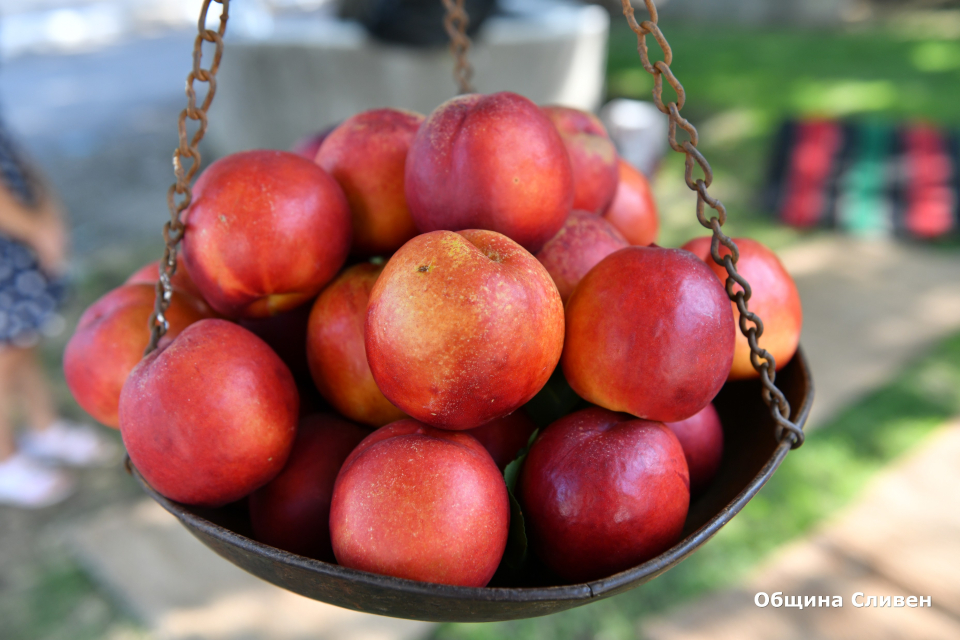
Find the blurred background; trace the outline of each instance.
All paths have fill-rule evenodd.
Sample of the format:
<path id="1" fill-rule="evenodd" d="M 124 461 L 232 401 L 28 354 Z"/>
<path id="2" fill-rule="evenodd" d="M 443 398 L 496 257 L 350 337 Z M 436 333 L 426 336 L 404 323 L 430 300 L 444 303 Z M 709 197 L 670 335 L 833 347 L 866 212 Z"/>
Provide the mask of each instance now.
<path id="1" fill-rule="evenodd" d="M 298 598 L 238 572 L 194 540 L 143 495 L 121 467 L 81 471 L 81 491 L 59 506 L 33 512 L 0 506 L 0 639 L 291 638 L 597 638 L 960 638 L 960 425 L 960 108 L 960 2 L 950 0 L 665 0 L 659 24 L 675 50 L 672 68 L 688 92 L 684 115 L 700 129 L 701 149 L 714 167 L 714 189 L 729 209 L 728 234 L 755 238 L 775 249 L 798 283 L 805 310 L 803 340 L 818 390 L 807 441 L 738 517 L 690 559 L 655 581 L 620 596 L 543 619 L 483 625 L 430 625 L 355 614 Z M 0 113 L 10 132 L 56 188 L 70 217 L 72 293 L 63 333 L 43 343 L 42 352 L 63 415 L 89 422 L 65 388 L 61 354 L 82 310 L 145 263 L 160 257 L 173 150 L 200 2 L 196 0 L 0 0 Z M 457 92 L 443 34 L 432 27 L 393 32 L 387 3 L 353 0 L 237 0 L 232 10 L 218 91 L 202 149 L 204 164 L 235 150 L 259 147 L 283 148 L 360 110 L 382 105 L 427 111 Z M 661 246 L 678 246 L 705 231 L 696 223 L 693 194 L 683 185 L 683 158 L 667 153 L 663 118 L 630 101 L 649 101 L 653 83 L 638 61 L 635 37 L 611 0 L 589 5 L 555 0 L 502 0 L 466 4 L 478 18 L 471 57 L 478 91 L 515 90 L 541 103 L 556 102 L 602 112 L 624 155 L 650 176 L 659 206 Z M 785 610 L 754 606 L 755 592 L 844 596 L 843 609 Z M 933 608 L 857 609 L 849 600 L 855 593 L 932 596 Z"/>

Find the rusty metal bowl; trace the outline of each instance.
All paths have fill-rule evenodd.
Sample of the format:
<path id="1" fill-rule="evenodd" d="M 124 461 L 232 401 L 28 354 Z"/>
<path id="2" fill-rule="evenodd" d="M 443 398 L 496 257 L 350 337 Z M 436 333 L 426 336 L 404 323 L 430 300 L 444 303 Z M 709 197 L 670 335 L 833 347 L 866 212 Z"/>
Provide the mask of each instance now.
<path id="1" fill-rule="evenodd" d="M 621 593 L 652 579 L 679 563 L 713 536 L 742 509 L 777 469 L 791 448 L 790 441 L 776 442 L 774 421 L 762 399 L 760 381 L 728 383 L 714 401 L 724 425 L 725 451 L 721 467 L 709 490 L 691 503 L 682 539 L 670 549 L 643 564 L 602 579 L 583 584 L 564 584 L 535 560 L 515 584 L 470 588 L 427 583 L 373 574 L 303 557 L 252 540 L 245 502 L 218 509 L 204 509 L 183 505 L 166 499 L 151 488 L 135 469 L 130 469 L 145 491 L 213 551 L 237 566 L 269 582 L 304 596 L 353 610 L 394 617 L 431 621 L 482 622 L 534 617 L 558 612 Z M 813 400 L 813 381 L 802 349 L 776 377 L 793 410 L 792 421 L 803 427 Z"/>

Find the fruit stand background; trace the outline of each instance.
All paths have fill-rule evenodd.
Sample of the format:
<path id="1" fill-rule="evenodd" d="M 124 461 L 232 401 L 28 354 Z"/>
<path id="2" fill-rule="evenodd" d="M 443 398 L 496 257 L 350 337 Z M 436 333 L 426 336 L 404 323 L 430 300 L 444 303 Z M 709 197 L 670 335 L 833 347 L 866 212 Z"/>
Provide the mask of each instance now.
<path id="1" fill-rule="evenodd" d="M 758 205 L 773 133 L 783 118 L 800 114 L 928 119 L 945 126 L 960 127 L 960 10 L 928 10 L 887 14 L 888 4 L 851 3 L 863 8 L 830 27 L 715 25 L 664 17 L 662 26 L 676 53 L 673 68 L 689 94 L 684 114 L 700 128 L 703 150 L 715 169 L 717 194 L 729 208 L 731 234 L 752 236 L 791 256 L 810 273 L 844 256 L 844 281 L 863 293 L 861 315 L 886 316 L 875 347 L 894 356 L 850 364 L 843 342 L 855 330 L 841 300 L 825 294 L 805 297 L 806 335 L 829 347 L 811 355 L 820 394 L 807 445 L 789 458 L 771 482 L 733 523 L 689 560 L 652 583 L 624 595 L 549 618 L 493 625 L 396 626 L 401 637 L 476 638 L 596 638 L 671 637 L 668 623 L 650 624 L 651 619 L 734 587 L 753 576 L 789 541 L 803 540 L 860 499 L 866 486 L 960 412 L 960 318 L 957 307 L 960 243 L 953 239 L 925 246 L 837 240 L 825 232 L 806 234 L 780 226 Z M 64 414 L 83 419 L 62 381 L 59 354 L 81 310 L 141 264 L 160 256 L 160 226 L 165 216 L 164 192 L 170 181 L 169 155 L 175 143 L 175 117 L 182 104 L 181 84 L 189 64 L 190 22 L 196 3 L 184 1 L 144 23 L 148 33 L 117 33 L 57 51 L 25 53 L 7 47 L 0 71 L 0 93 L 6 121 L 50 175 L 71 212 L 74 231 L 76 294 L 68 310 L 68 331 L 44 346 L 45 362 L 57 383 Z M 82 472 L 82 491 L 61 507 L 33 514 L 0 507 L 0 638 L 155 638 L 155 626 L 129 607 L 129 594 L 108 592 L 97 579 L 96 566 L 82 566 L 70 543 L 73 528 L 113 509 L 135 509 L 143 496 L 120 468 Z M 654 185 L 663 222 L 659 244 L 673 247 L 702 232 L 695 221 L 692 196 L 682 183 L 682 159 L 669 155 Z M 633 36 L 614 15 L 610 38 L 607 87 L 609 97 L 646 98 L 653 84 L 637 61 Z M 47 9 L 52 3 L 10 2 L 8 12 Z M 250 637 L 211 626 L 197 637 Z M 925 610 L 909 610 L 917 635 L 926 627 Z M 378 622 L 376 637 L 392 637 L 390 623 Z M 944 628 L 936 627 L 924 637 L 950 637 Z M 858 612 L 847 604 L 841 613 L 856 622 Z M 836 372 L 854 372 L 853 379 L 835 379 Z M 139 579 L 148 584 L 152 578 L 147 566 Z M 929 293 L 929 299 L 909 298 L 910 293 Z M 954 611 L 952 631 L 960 634 Z"/>

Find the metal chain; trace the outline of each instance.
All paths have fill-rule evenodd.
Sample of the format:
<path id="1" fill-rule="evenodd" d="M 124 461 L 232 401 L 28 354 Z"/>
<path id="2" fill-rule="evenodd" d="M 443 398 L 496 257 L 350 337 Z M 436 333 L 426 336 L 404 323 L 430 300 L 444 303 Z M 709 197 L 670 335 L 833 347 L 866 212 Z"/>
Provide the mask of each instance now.
<path id="1" fill-rule="evenodd" d="M 458 85 L 460 94 L 472 93 L 474 89 L 471 83 L 473 69 L 468 59 L 467 55 L 471 45 L 471 40 L 466 34 L 469 18 L 465 8 L 465 0 L 442 0 L 446 11 L 444 22 L 445 29 L 450 39 L 450 49 L 456 60 L 453 76 Z"/>
<path id="2" fill-rule="evenodd" d="M 159 277 L 156 287 L 155 307 L 149 321 L 151 336 L 145 355 L 155 350 L 160 340 L 170 327 L 165 315 L 170 303 L 173 291 L 171 280 L 177 269 L 178 246 L 184 235 L 185 226 L 181 218 L 183 212 L 192 202 L 191 183 L 201 164 L 201 157 L 198 147 L 207 129 L 207 113 L 216 92 L 216 78 L 223 51 L 223 40 L 228 18 L 229 0 L 203 0 L 193 52 L 193 66 L 186 80 L 187 107 L 181 111 L 178 120 L 179 144 L 173 154 L 173 163 L 176 180 L 168 190 L 166 197 L 171 219 L 164 224 L 163 233 L 165 244 L 164 254 L 159 266 Z M 222 5 L 219 27 L 217 31 L 206 29 L 207 12 L 212 1 Z M 212 64 L 206 69 L 201 67 L 202 50 L 204 41 L 215 44 Z M 198 108 L 195 86 L 196 81 L 208 83 L 207 93 Z M 188 137 L 187 119 L 198 121 L 198 128 L 192 137 Z M 189 168 L 184 167 L 184 159 L 190 159 Z"/>
<path id="3" fill-rule="evenodd" d="M 740 330 L 747 338 L 751 351 L 751 363 L 760 374 L 763 387 L 762 395 L 777 426 L 776 435 L 778 442 L 790 438 L 793 449 L 803 444 L 804 436 L 802 429 L 790 420 L 791 412 L 790 405 L 782 392 L 775 386 L 776 366 L 774 356 L 758 346 L 758 340 L 763 333 L 763 324 L 760 318 L 747 307 L 752 291 L 747 281 L 736 269 L 739 253 L 735 243 L 720 230 L 726 219 L 726 209 L 719 200 L 710 196 L 707 190 L 713 180 L 712 168 L 697 148 L 698 134 L 694 126 L 679 114 L 686 100 L 683 87 L 670 69 L 673 59 L 671 48 L 657 24 L 658 14 L 653 0 L 643 0 L 651 18 L 638 24 L 630 0 L 621 0 L 624 15 L 637 37 L 639 53 L 643 68 L 654 77 L 653 97 L 657 108 L 669 117 L 669 142 L 672 149 L 685 155 L 685 180 L 688 187 L 697 193 L 697 217 L 702 226 L 712 230 L 711 256 L 716 263 L 725 267 L 728 274 L 726 285 L 727 294 L 736 304 L 740 314 L 739 322 Z M 664 60 L 651 63 L 646 38 L 652 36 L 664 54 Z M 677 100 L 664 104 L 662 95 L 664 78 L 677 94 Z M 678 127 L 688 133 L 689 139 L 679 143 L 677 139 Z M 705 203 L 716 212 L 717 216 L 705 217 Z M 693 175 L 695 167 L 701 168 L 704 177 L 694 179 Z M 721 244 L 731 252 L 724 257 L 719 254 Z M 739 284 L 742 290 L 734 290 Z"/>

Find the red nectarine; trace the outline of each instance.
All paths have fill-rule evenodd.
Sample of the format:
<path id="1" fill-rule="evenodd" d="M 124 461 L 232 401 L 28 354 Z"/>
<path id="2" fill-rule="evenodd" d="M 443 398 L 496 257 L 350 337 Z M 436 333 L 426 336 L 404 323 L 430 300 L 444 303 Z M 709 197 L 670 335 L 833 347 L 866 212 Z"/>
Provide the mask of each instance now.
<path id="1" fill-rule="evenodd" d="M 712 400 L 725 381 L 733 356 L 735 328 L 728 297 L 713 272 L 687 251 L 654 247 L 627 247 L 606 257 L 583 278 L 566 304 L 566 337 L 562 359 L 563 372 L 572 388 L 586 400 L 611 410 L 622 411 L 651 420 L 678 421 L 696 414 Z"/>
<path id="2" fill-rule="evenodd" d="M 532 549 L 550 569 L 569 582 L 584 582 L 608 576 L 641 563 L 666 550 L 679 539 L 688 510 L 690 494 L 687 468 L 682 448 L 675 435 L 663 424 L 597 408 L 590 408 L 572 414 L 548 426 L 538 437 L 525 460 L 518 483 L 518 492 Z"/>
<path id="3" fill-rule="evenodd" d="M 251 523 L 257 540 L 297 554 L 329 561 L 334 560 L 330 539 L 329 522 L 330 506 L 335 480 L 345 459 L 370 432 L 333 414 L 314 414 L 301 419 L 289 458 L 282 471 L 271 481 L 250 495 L 249 506 Z"/>
<path id="4" fill-rule="evenodd" d="M 88 308 L 80 318 L 75 332 L 67 344 L 63 357 L 64 373 L 68 387 L 80 406 L 99 422 L 115 428 L 119 426 L 118 410 L 121 390 L 129 374 L 141 360 L 150 338 L 149 319 L 154 309 L 155 290 L 153 285 L 141 283 L 124 285 L 107 293 Z M 213 315 L 208 306 L 200 300 L 175 289 L 166 316 L 169 326 L 162 343 L 169 342 L 190 324 Z"/>
<path id="5" fill-rule="evenodd" d="M 202 173 L 194 186 L 192 203 L 185 213 L 186 229 L 183 242 L 184 260 L 191 278 L 214 309 L 227 316 L 264 317 L 294 308 L 310 300 L 333 278 L 346 259 L 350 246 L 350 214 L 345 196 L 336 181 L 314 163 L 291 153 L 278 151 L 248 151 L 234 154 L 217 160 Z"/>
<path id="6" fill-rule="evenodd" d="M 502 92 L 489 95 L 472 94 L 456 97 L 439 106 L 422 125 L 410 149 L 406 165 L 405 190 L 411 213 L 419 231 L 478 229 L 489 229 L 503 234 L 534 253 L 558 231 L 571 209 L 573 200 L 573 178 L 569 155 L 556 128 L 533 102 L 514 93 Z"/>
<path id="7" fill-rule="evenodd" d="M 431 428 L 413 419 L 404 419 L 377 430 L 357 446 L 344 463 L 334 487 L 330 518 L 331 541 L 338 563 L 348 567 L 408 579 L 452 585 L 483 587 L 493 576 L 505 551 L 510 519 L 510 504 L 504 479 L 493 460 L 481 444 L 468 434 Z"/>
<path id="8" fill-rule="evenodd" d="M 195 322 L 168 345 L 149 354 L 131 373 L 120 396 L 120 428 L 125 447 L 134 465 L 149 484 L 167 498 L 187 504 L 214 507 L 237 501 L 274 478 L 286 463 L 297 427 L 299 398 L 291 372 L 281 360 L 259 337 L 238 325 L 217 318 Z"/>

